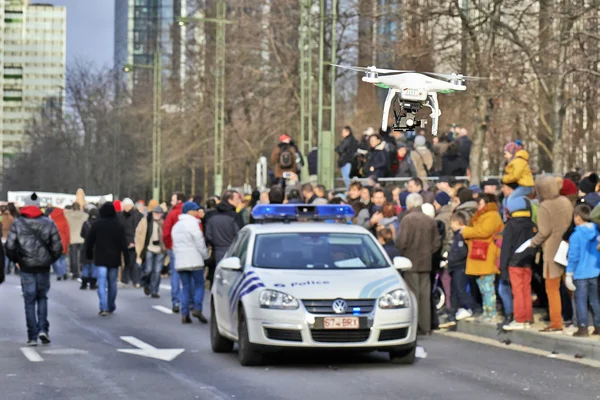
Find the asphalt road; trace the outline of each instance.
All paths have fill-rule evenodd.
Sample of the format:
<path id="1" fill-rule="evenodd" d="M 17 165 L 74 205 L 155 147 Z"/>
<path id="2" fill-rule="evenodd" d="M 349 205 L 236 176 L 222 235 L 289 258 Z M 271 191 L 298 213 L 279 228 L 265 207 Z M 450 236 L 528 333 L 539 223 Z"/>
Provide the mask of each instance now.
<path id="1" fill-rule="evenodd" d="M 195 319 L 192 325 L 181 325 L 179 315 L 168 315 L 151 308 L 156 305 L 170 307 L 170 294 L 161 289 L 162 299 L 145 298 L 141 290 L 120 289 L 117 301 L 117 311 L 113 316 L 102 318 L 98 316 L 97 296 L 95 292 L 78 290 L 78 283 L 52 281 L 49 306 L 51 345 L 35 348 L 43 362 L 30 362 L 21 351 L 26 339 L 24 312 L 18 277 L 10 276 L 0 288 L 0 400 L 30 400 L 197 399 L 299 399 L 303 400 L 334 399 L 487 399 L 600 399 L 599 370 L 582 365 L 435 335 L 420 341 L 428 356 L 410 367 L 390 365 L 384 353 L 358 354 L 300 353 L 277 355 L 265 367 L 245 368 L 240 366 L 236 354 L 213 354 L 210 349 L 208 325 L 200 325 Z M 118 352 L 117 349 L 136 349 L 122 340 L 121 336 L 132 336 L 159 349 L 184 348 L 184 352 L 171 362 Z"/>

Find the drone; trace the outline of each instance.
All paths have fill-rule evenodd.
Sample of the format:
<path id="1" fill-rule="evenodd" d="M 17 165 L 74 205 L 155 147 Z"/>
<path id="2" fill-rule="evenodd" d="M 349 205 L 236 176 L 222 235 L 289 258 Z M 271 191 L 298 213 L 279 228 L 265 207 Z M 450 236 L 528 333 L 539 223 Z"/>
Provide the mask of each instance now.
<path id="1" fill-rule="evenodd" d="M 374 66 L 364 67 L 345 66 L 332 64 L 333 66 L 365 73 L 361 81 L 373 84 L 378 87 L 389 90 L 385 101 L 382 122 L 382 131 L 387 130 L 389 112 L 393 102 L 394 121 L 393 131 L 405 132 L 426 126 L 428 120 L 416 120 L 416 114 L 423 107 L 428 107 L 433 111 L 430 115 L 432 122 L 432 135 L 437 136 L 439 118 L 441 114 L 437 97 L 437 93 L 449 93 L 466 90 L 465 81 L 481 79 L 454 73 L 450 74 L 443 74 L 426 72 L 420 73 L 404 70 L 381 69 Z M 442 78 L 437 79 L 432 77 Z"/>

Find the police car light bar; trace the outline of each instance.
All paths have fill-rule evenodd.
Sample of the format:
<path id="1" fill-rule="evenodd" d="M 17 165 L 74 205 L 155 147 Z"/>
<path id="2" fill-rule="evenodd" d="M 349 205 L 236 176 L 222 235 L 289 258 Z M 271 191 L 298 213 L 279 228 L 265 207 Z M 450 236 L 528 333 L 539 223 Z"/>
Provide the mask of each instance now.
<path id="1" fill-rule="evenodd" d="M 273 220 L 290 221 L 302 219 L 318 221 L 337 220 L 341 219 L 348 220 L 352 219 L 355 213 L 351 206 L 347 205 L 308 205 L 256 205 L 252 211 L 252 217 L 256 220 Z"/>

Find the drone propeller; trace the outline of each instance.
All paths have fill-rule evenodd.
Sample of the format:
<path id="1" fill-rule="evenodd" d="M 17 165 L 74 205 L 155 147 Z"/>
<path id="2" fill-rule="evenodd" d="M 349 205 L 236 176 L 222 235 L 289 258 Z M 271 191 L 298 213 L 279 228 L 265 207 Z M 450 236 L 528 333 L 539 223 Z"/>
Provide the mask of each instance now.
<path id="1" fill-rule="evenodd" d="M 446 74 L 427 72 L 423 72 L 421 73 L 437 77 L 444 79 L 449 79 L 470 80 L 483 80 L 488 78 L 470 76 L 466 76 L 459 74 Z"/>
<path id="2" fill-rule="evenodd" d="M 330 64 L 330 65 L 359 72 L 367 72 L 387 74 L 390 73 L 403 73 L 412 72 L 414 71 L 404 70 L 400 70 L 384 69 L 378 68 L 374 66 L 366 67 L 359 67 L 339 65 L 334 64 Z"/>

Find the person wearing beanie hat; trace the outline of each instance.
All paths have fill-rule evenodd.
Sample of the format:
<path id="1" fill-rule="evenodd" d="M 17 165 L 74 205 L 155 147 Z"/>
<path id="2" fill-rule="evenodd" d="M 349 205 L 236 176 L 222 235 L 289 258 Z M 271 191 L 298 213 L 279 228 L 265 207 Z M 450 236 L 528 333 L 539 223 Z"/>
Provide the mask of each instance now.
<path id="1" fill-rule="evenodd" d="M 445 192 L 441 191 L 435 195 L 435 199 L 434 206 L 437 203 L 436 209 L 437 207 L 438 211 L 441 207 L 449 205 L 451 201 L 451 199 L 450 195 Z"/>
<path id="2" fill-rule="evenodd" d="M 560 191 L 560 195 L 567 197 L 574 205 L 577 201 L 578 195 L 578 188 L 576 184 L 571 180 L 567 178 L 563 178 L 565 179 L 562 179 L 562 183 Z"/>
<path id="3" fill-rule="evenodd" d="M 28 346 L 37 346 L 38 339 L 45 344 L 50 344 L 48 316 L 48 300 L 47 296 L 50 286 L 50 266 L 61 257 L 63 248 L 62 243 L 57 227 L 49 218 L 45 217 L 39 207 L 40 200 L 36 193 L 25 199 L 25 206 L 19 210 L 20 217 L 15 219 L 10 228 L 5 246 L 8 259 L 19 266 L 22 291 L 25 305 L 25 314 L 27 326 Z M 0 265 L 4 271 L 3 259 Z"/>
<path id="4" fill-rule="evenodd" d="M 475 197 L 477 197 L 480 193 L 481 195 L 482 191 L 481 186 L 473 184 L 469 186 L 469 191 L 470 189 Z M 494 194 L 493 192 L 492 194 Z"/>
<path id="5" fill-rule="evenodd" d="M 167 249 L 163 239 L 164 221 L 164 213 L 160 205 L 156 204 L 153 209 L 150 209 L 148 214 L 140 220 L 135 231 L 135 244 L 136 262 L 142 269 L 140 278 L 140 282 L 144 290 L 144 294 L 153 298 L 160 298 L 159 292 L 160 284 L 160 275 L 167 253 Z"/>
<path id="6" fill-rule="evenodd" d="M 190 312 L 190 304 L 193 303 L 193 309 L 191 315 L 198 318 L 201 323 L 208 323 L 202 312 L 204 295 L 204 274 L 205 260 L 209 258 L 204 236 L 201 229 L 198 213 L 200 206 L 191 200 L 182 205 L 182 213 L 174 227 L 171 234 L 173 241 L 173 251 L 177 261 L 175 266 L 182 282 L 181 307 L 182 323 L 187 324 L 191 323 Z"/>
<path id="7" fill-rule="evenodd" d="M 471 190 L 466 188 L 461 188 L 458 192 L 458 197 L 460 204 L 455 208 L 454 212 L 463 211 L 468 218 L 467 223 L 469 223 L 472 216 L 477 212 L 478 208 L 478 203 L 474 200 L 473 194 Z"/>
<path id="8" fill-rule="evenodd" d="M 421 178 L 425 178 L 431 174 L 433 166 L 433 156 L 430 150 L 426 147 L 427 142 L 424 136 L 420 135 L 417 135 L 414 142 L 415 148 L 411 151 L 410 156 L 413 163 L 417 172 L 417 177 Z"/>
<path id="9" fill-rule="evenodd" d="M 441 191 L 436 194 L 434 202 L 434 206 L 436 211 L 435 217 L 436 221 L 441 221 L 445 226 L 445 234 L 443 240 L 442 249 L 442 253 L 449 251 L 453 241 L 454 235 L 450 226 L 450 219 L 452 215 L 452 211 L 451 198 L 446 192 Z"/>
<path id="10" fill-rule="evenodd" d="M 583 197 L 591 193 L 596 192 L 596 188 L 599 182 L 599 176 L 595 173 L 593 173 L 583 178 L 579 184 L 579 197 Z"/>
<path id="11" fill-rule="evenodd" d="M 498 180 L 494 179 L 489 179 L 483 182 L 482 182 L 481 186 L 483 189 L 483 193 L 497 195 L 499 189 L 500 183 Z"/>
<path id="12" fill-rule="evenodd" d="M 527 196 L 533 192 L 534 180 L 529 164 L 529 153 L 521 147 L 520 142 L 511 142 L 505 146 L 504 156 L 507 162 L 502 179 L 502 183 L 507 184 L 512 184 L 516 183 L 518 186 L 512 194 L 511 196 Z"/>
<path id="13" fill-rule="evenodd" d="M 303 160 L 302 155 L 290 136 L 283 134 L 279 137 L 279 142 L 272 151 L 270 158 L 274 171 L 274 177 L 280 182 L 283 178 L 284 171 L 289 173 L 298 174 L 303 164 Z"/>

